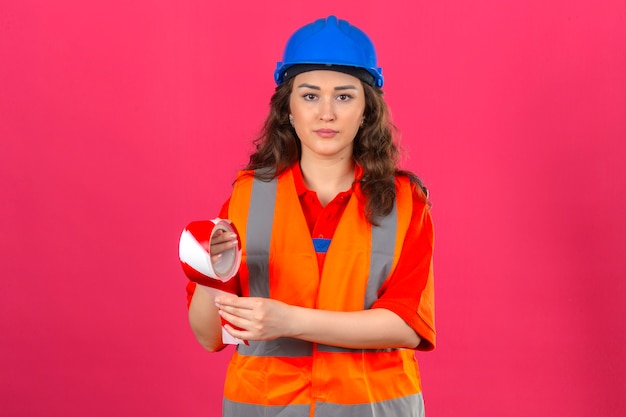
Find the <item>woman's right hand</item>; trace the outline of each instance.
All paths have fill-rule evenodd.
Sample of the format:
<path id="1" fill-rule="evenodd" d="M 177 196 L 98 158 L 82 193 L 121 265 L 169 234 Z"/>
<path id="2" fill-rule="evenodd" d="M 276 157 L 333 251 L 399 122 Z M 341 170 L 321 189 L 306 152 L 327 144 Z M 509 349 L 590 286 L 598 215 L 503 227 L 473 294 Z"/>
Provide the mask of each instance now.
<path id="1" fill-rule="evenodd" d="M 223 252 L 227 250 L 231 249 L 237 246 L 238 242 L 237 238 L 237 234 L 232 232 L 227 232 L 221 229 L 214 231 L 210 243 L 207 241 L 200 242 L 203 247 L 211 254 L 211 262 L 214 263 L 218 261 L 221 257 Z"/>

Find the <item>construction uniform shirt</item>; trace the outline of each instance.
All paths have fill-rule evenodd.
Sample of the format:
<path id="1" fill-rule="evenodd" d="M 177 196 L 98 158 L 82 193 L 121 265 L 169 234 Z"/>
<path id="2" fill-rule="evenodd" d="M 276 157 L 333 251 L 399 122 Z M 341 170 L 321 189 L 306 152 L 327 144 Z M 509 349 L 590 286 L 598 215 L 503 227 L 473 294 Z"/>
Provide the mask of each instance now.
<path id="1" fill-rule="evenodd" d="M 432 350 L 435 344 L 433 286 L 432 265 L 433 231 L 430 213 L 418 186 L 412 183 L 411 187 L 412 209 L 409 226 L 406 231 L 399 257 L 392 274 L 384 282 L 377 291 L 377 298 L 370 308 L 385 308 L 397 314 L 420 335 L 422 342 L 416 348 L 420 350 Z M 321 276 L 326 255 L 325 251 L 351 198 L 355 198 L 355 187 L 348 191 L 340 193 L 326 206 L 322 207 L 315 193 L 306 188 L 298 164 L 289 171 L 297 196 L 316 250 L 319 271 Z M 363 409 L 354 409 L 364 398 L 355 398 L 355 404 L 342 405 L 332 409 L 332 403 L 323 403 L 307 408 L 311 415 L 322 415 L 324 411 L 341 414 L 348 407 L 353 411 L 370 415 Z M 259 410 L 252 404 L 252 409 L 242 408 L 238 404 L 250 400 L 246 398 L 228 400 L 228 386 L 224 408 L 226 414 L 255 413 Z M 239 276 L 220 288 L 241 295 Z M 264 404 L 271 410 L 282 409 L 289 404 L 276 403 Z M 230 199 L 223 207 L 220 217 L 227 218 L 230 204 Z M 192 282 L 188 286 L 189 298 L 193 293 L 196 285 Z M 403 409 L 385 407 L 386 411 L 403 412 Z M 285 402 L 303 402 L 301 397 L 296 400 L 286 398 Z M 265 408 L 264 415 L 275 415 Z M 357 170 L 356 179 L 360 178 L 361 170 Z M 389 403 L 389 400 L 383 400 L 377 405 Z M 421 390 L 418 386 L 417 391 L 421 400 Z M 417 381 L 419 386 L 419 376 L 415 375 Z M 361 353 L 370 351 L 361 349 Z M 368 409 L 376 409 L 370 405 Z"/>

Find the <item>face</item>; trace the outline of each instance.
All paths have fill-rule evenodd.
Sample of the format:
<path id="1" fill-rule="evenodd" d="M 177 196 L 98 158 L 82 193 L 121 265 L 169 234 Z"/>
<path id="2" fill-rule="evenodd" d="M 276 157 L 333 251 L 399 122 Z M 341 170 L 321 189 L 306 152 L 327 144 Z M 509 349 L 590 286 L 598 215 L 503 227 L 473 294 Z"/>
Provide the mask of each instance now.
<path id="1" fill-rule="evenodd" d="M 295 77 L 290 98 L 290 113 L 295 130 L 302 144 L 302 159 L 313 158 L 331 159 L 336 158 L 349 159 L 352 155 L 353 141 L 362 123 L 365 107 L 365 94 L 360 80 L 353 76 L 335 71 L 317 70 L 301 73 Z"/>

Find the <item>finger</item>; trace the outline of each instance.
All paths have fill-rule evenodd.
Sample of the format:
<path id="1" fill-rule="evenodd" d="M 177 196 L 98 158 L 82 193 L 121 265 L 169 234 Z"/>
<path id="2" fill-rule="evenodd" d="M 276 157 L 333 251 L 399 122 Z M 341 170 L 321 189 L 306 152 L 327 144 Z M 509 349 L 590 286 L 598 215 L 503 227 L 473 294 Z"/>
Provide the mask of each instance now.
<path id="1" fill-rule="evenodd" d="M 246 320 L 250 320 L 251 316 L 251 310 L 246 309 L 232 306 L 228 305 L 215 304 L 218 306 L 218 313 L 231 317 L 235 317 Z"/>
<path id="2" fill-rule="evenodd" d="M 236 329 L 231 325 L 227 323 L 224 324 L 224 329 L 232 336 L 238 339 L 243 340 L 251 340 L 252 334 L 248 331 L 244 329 Z"/>
<path id="3" fill-rule="evenodd" d="M 216 252 L 215 247 L 219 249 L 221 244 L 225 246 L 222 248 L 226 248 L 235 246 L 238 242 L 237 234 L 233 233 L 228 233 L 221 230 L 217 230 L 213 235 L 210 240 L 204 240 L 199 242 L 202 247 L 206 250 L 212 253 Z M 224 249 L 216 251 L 219 252 L 224 251 L 222 250 Z"/>
<path id="4" fill-rule="evenodd" d="M 227 295 L 221 295 L 215 298 L 216 305 L 220 308 L 229 308 L 229 312 L 233 312 L 233 309 L 247 310 L 251 310 L 255 307 L 256 303 L 254 298 L 248 297 L 242 297 Z"/>
<path id="5" fill-rule="evenodd" d="M 232 314 L 224 310 L 219 309 L 218 314 L 227 322 L 238 328 L 243 329 L 248 329 L 250 326 L 250 321 L 245 318 L 240 316 L 236 314 Z"/>
<path id="6" fill-rule="evenodd" d="M 212 243 L 210 247 L 210 252 L 212 255 L 216 255 L 221 253 L 227 250 L 231 249 L 237 245 L 237 240 L 232 240 L 234 241 L 229 241 L 218 243 Z"/>
<path id="7" fill-rule="evenodd" d="M 231 306 L 235 306 L 239 297 L 235 295 L 219 295 L 214 298 L 215 302 L 218 307 L 229 305 Z"/>
<path id="8" fill-rule="evenodd" d="M 214 233 L 211 239 L 212 244 L 216 244 L 233 241 L 237 241 L 237 234 L 230 232 L 223 232 L 222 230 L 218 230 L 218 232 Z M 219 234 L 217 233 L 220 232 Z"/>

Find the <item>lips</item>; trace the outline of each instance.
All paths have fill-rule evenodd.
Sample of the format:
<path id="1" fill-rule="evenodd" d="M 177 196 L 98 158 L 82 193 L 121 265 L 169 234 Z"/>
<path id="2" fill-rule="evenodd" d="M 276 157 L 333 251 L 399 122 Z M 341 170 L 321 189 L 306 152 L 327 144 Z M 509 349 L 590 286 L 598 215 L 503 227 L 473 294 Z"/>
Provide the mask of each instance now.
<path id="1" fill-rule="evenodd" d="M 331 138 L 335 136 L 338 132 L 338 131 L 332 129 L 322 128 L 323 129 L 318 129 L 314 131 L 318 136 L 325 138 Z"/>

